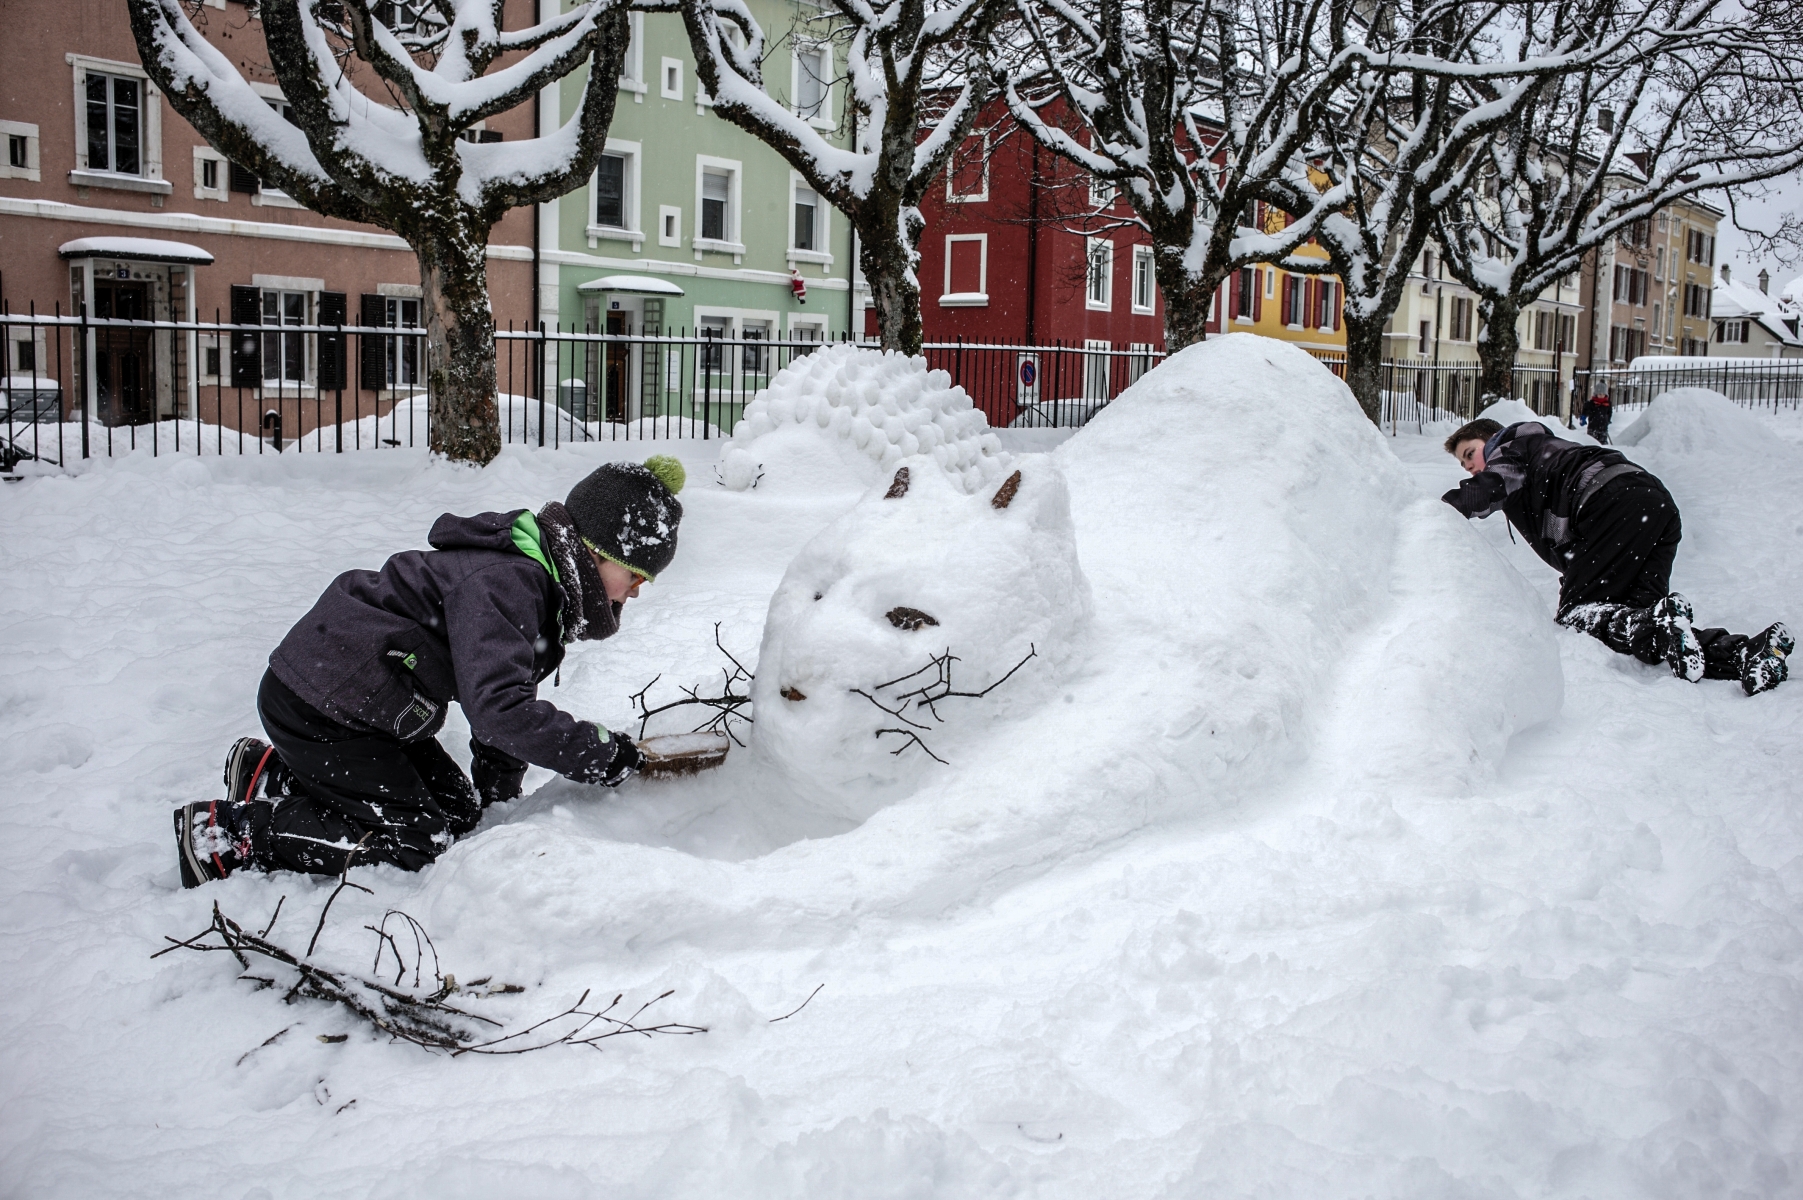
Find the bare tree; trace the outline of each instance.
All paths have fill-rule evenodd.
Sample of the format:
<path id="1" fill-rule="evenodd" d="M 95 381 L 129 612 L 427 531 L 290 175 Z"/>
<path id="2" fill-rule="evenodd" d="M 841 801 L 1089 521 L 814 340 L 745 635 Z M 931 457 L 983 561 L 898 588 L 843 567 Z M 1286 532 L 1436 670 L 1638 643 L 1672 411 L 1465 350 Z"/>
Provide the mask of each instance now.
<path id="1" fill-rule="evenodd" d="M 1358 63 L 1369 61 L 1360 23 L 1347 20 L 1356 0 L 1123 0 L 1090 6 L 1066 0 L 1019 0 L 1025 66 L 1003 59 L 1004 89 L 1013 117 L 1041 144 L 1122 195 L 1152 243 L 1156 278 L 1164 299 L 1166 347 L 1173 351 L 1205 338 L 1211 298 L 1232 272 L 1253 262 L 1288 261 L 1313 236 L 1321 220 L 1349 197 L 1345 183 L 1310 204 L 1301 220 L 1256 222 L 1254 205 L 1284 172 L 1304 171 L 1317 120 Z M 1319 269 L 1321 262 L 1304 258 L 1297 269 Z"/>
<path id="2" fill-rule="evenodd" d="M 580 186 L 591 175 L 605 142 L 629 35 L 626 0 L 579 0 L 570 9 L 529 28 L 504 30 L 506 0 L 414 0 L 390 7 L 404 14 L 394 30 L 378 19 L 373 0 L 266 0 L 260 9 L 271 66 L 292 115 L 284 120 L 253 89 L 230 58 L 195 29 L 182 0 L 126 0 L 142 63 L 171 105 L 222 153 L 316 212 L 386 228 L 405 240 L 418 256 L 430 354 L 431 447 L 451 459 L 486 464 L 500 451 L 492 313 L 484 260 L 490 231 L 507 209 L 549 200 Z M 586 65 L 590 73 L 574 116 L 552 135 L 512 142 L 480 142 L 464 134 Z"/>
<path id="3" fill-rule="evenodd" d="M 1749 8 L 1701 4 L 1688 6 L 1587 70 L 1552 74 L 1538 81 L 1534 102 L 1523 106 L 1479 149 L 1478 175 L 1439 212 L 1438 235 L 1449 271 L 1480 298 L 1480 393 L 1487 400 L 1511 396 L 1521 312 L 1548 288 L 1580 268 L 1584 260 L 1676 201 L 1713 191 L 1730 191 L 1789 172 L 1803 164 L 1803 105 L 1798 104 L 1803 48 L 1795 7 L 1759 1 Z M 1602 37 L 1614 25 L 1641 23 L 1652 3 L 1598 5 L 1581 23 Z"/>
<path id="4" fill-rule="evenodd" d="M 700 79 L 712 97 L 715 114 L 750 132 L 781 155 L 822 196 L 844 213 L 857 234 L 859 265 L 869 285 L 883 348 L 917 354 L 922 343 L 917 243 L 925 222 L 917 206 L 972 128 L 989 94 L 989 76 L 981 64 L 1008 0 L 826 0 L 808 33 L 823 43 L 842 48 L 846 58 L 846 113 L 851 123 L 851 148 L 841 148 L 795 107 L 771 95 L 764 81 L 765 35 L 743 0 L 679 0 Z"/>

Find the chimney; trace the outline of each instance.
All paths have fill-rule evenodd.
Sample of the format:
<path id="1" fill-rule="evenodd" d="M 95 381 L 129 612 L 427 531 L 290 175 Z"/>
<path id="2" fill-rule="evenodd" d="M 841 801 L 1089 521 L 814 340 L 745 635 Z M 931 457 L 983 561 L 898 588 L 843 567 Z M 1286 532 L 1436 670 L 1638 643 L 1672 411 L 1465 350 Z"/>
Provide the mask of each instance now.
<path id="1" fill-rule="evenodd" d="M 1758 276 L 1759 287 L 1761 292 L 1765 294 L 1769 294 L 1769 285 L 1770 279 L 1769 272 L 1762 268 Z"/>
<path id="2" fill-rule="evenodd" d="M 1724 283 L 1730 282 L 1730 267 L 1728 263 L 1724 262 L 1721 266 L 1720 273 Z"/>

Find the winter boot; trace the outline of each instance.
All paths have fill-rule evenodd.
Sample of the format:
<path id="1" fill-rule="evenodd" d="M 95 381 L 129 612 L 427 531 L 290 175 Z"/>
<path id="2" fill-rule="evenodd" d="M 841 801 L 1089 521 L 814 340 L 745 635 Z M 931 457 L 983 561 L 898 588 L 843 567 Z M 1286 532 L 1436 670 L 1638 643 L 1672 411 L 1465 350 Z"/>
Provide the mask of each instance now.
<path id="1" fill-rule="evenodd" d="M 223 771 L 226 803 L 235 804 L 242 803 L 256 797 L 258 786 L 265 783 L 269 765 L 278 761 L 271 746 L 259 739 L 252 737 L 244 737 L 237 740 L 228 752 Z"/>
<path id="2" fill-rule="evenodd" d="M 1772 689 L 1788 678 L 1788 656 L 1794 648 L 1794 640 L 1784 623 L 1775 623 L 1749 640 L 1741 652 L 1743 656 L 1741 678 L 1743 689 L 1749 697 Z"/>
<path id="3" fill-rule="evenodd" d="M 1704 679 L 1705 671 L 1704 650 L 1692 627 L 1692 608 L 1680 594 L 1672 593 L 1654 604 L 1650 612 L 1653 629 L 1653 647 L 1676 677 L 1694 682 Z"/>
<path id="4" fill-rule="evenodd" d="M 174 821 L 183 888 L 195 888 L 208 881 L 225 878 L 242 867 L 254 864 L 251 830 L 254 808 L 268 809 L 264 801 L 235 805 L 225 801 L 194 802 L 174 810 Z"/>

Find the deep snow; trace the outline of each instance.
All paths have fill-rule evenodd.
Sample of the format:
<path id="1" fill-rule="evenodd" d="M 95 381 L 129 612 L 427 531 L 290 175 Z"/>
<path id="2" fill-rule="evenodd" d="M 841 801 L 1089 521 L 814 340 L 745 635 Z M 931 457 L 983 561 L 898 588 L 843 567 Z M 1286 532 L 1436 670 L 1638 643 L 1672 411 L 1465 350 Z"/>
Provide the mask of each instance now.
<path id="1" fill-rule="evenodd" d="M 364 871 L 375 898 L 341 897 L 321 954 L 366 964 L 364 921 L 401 906 L 432 930 L 448 971 L 527 984 L 495 1012 L 543 1015 L 590 987 L 643 999 L 674 987 L 663 1013 L 711 1027 L 704 1037 L 451 1062 L 370 1038 L 330 1011 L 251 991 L 219 956 L 147 958 L 163 936 L 200 930 L 214 901 L 248 920 L 289 896 L 280 928 L 304 940 L 328 889 L 291 875 L 179 890 L 167 821 L 173 804 L 213 795 L 229 739 L 255 729 L 250 699 L 266 652 L 335 572 L 417 545 L 439 511 L 513 507 L 560 495 L 595 462 L 647 453 L 629 442 L 507 453 L 480 474 L 394 453 L 242 460 L 129 457 L 0 489 L 8 569 L 0 579 L 0 774 L 7 900 L 0 939 L 0 1191 L 7 1195 L 529 1196 L 1581 1196 L 1793 1195 L 1803 1172 L 1800 1084 L 1803 689 L 1748 700 L 1727 684 L 1684 685 L 1551 624 L 1553 576 L 1496 521 L 1466 524 L 1436 501 L 1459 474 L 1433 437 L 1380 438 L 1326 373 L 1280 345 L 1234 336 L 1177 355 L 1046 458 L 1010 442 L 1022 471 L 1061 475 L 1092 609 L 1059 668 L 949 722 L 946 768 L 916 762 L 902 786 L 833 812 L 784 774 L 797 760 L 739 752 L 711 776 L 599 794 L 533 771 L 528 792 L 420 876 Z M 783 576 L 818 536 L 858 550 L 845 564 L 881 608 L 927 580 L 876 577 L 855 492 L 709 487 L 716 446 L 670 443 L 690 471 L 681 554 L 603 646 L 576 648 L 551 698 L 572 710 L 624 725 L 627 695 L 661 672 L 654 699 L 718 675 L 712 630 L 750 663 Z M 1803 487 L 1792 470 L 1803 422 L 1674 400 L 1664 428 L 1719 433 L 1644 438 L 1627 452 L 1671 486 L 1686 519 L 1676 578 L 1704 621 L 1757 629 L 1803 591 Z M 974 637 L 1006 620 L 982 586 L 940 590 Z M 940 556 L 909 546 L 914 571 L 981 572 L 950 538 Z"/>

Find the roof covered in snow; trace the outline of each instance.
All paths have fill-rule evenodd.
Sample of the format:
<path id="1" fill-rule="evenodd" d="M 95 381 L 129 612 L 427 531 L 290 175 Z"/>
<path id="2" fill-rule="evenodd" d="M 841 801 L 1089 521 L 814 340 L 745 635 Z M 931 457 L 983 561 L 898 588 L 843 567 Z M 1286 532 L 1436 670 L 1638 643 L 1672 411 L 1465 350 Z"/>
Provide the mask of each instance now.
<path id="1" fill-rule="evenodd" d="M 1771 295 L 1743 282 L 1732 280 L 1721 280 L 1713 288 L 1711 315 L 1714 320 L 1753 319 L 1775 339 L 1787 347 L 1803 347 L 1803 315 L 1795 305 L 1786 302 L 1785 298 Z"/>
<path id="2" fill-rule="evenodd" d="M 64 259 L 97 257 L 170 263 L 209 265 L 214 262 L 214 256 L 203 249 L 188 243 L 148 238 L 103 236 L 79 238 L 59 246 L 59 255 Z"/>
<path id="3" fill-rule="evenodd" d="M 608 275 L 580 284 L 577 290 L 581 292 L 601 292 L 669 296 L 681 296 L 685 294 L 684 290 L 674 282 L 647 276 L 623 275 Z"/>

